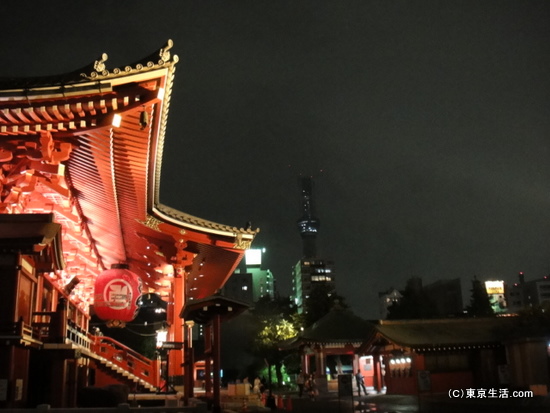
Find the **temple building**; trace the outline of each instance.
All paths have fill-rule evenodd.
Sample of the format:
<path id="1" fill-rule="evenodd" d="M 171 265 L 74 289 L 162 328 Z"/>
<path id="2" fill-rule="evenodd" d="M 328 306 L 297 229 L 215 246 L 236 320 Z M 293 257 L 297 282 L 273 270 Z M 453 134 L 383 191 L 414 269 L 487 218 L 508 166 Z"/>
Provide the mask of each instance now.
<path id="1" fill-rule="evenodd" d="M 550 383 L 550 330 L 546 317 L 518 317 L 459 318 L 367 321 L 336 305 L 330 312 L 295 337 L 280 343 L 280 349 L 293 350 L 300 355 L 302 372 L 314 375 L 320 392 L 338 391 L 339 376 L 351 375 L 360 371 L 369 392 L 402 395 L 443 395 L 446 400 L 450 389 L 492 389 L 493 398 L 506 397 L 511 388 L 529 390 L 529 394 L 547 396 Z M 433 411 L 447 411 L 442 407 Z"/>
<path id="2" fill-rule="evenodd" d="M 302 331 L 295 337 L 281 344 L 281 348 L 287 349 L 295 349 L 300 356 L 302 372 L 314 375 L 318 389 L 322 393 L 338 390 L 338 375 L 353 374 L 360 370 L 365 378 L 365 385 L 381 390 L 383 386 L 383 381 L 380 356 L 374 358 L 368 354 L 360 354 L 359 350 L 364 342 L 374 334 L 374 325 L 358 316 L 336 304 L 327 314 L 313 324 Z"/>
<path id="3" fill-rule="evenodd" d="M 83 68 L 58 76 L 0 79 L 0 271 L 3 286 L 0 299 L 0 408 L 34 407 L 40 403 L 56 407 L 75 407 L 79 389 L 123 382 L 138 391 L 155 391 L 178 380 L 184 382 L 186 401 L 192 396 L 192 349 L 188 340 L 195 324 L 204 324 L 209 332 L 209 354 L 213 361 L 213 383 L 207 383 L 207 394 L 219 411 L 219 373 L 216 369 L 219 352 L 219 322 L 240 309 L 216 295 L 251 245 L 257 231 L 220 224 L 189 215 L 159 203 L 159 191 L 162 168 L 162 155 L 166 140 L 170 99 L 178 57 L 171 52 L 172 42 L 168 41 L 163 48 L 141 60 L 120 68 L 108 68 L 106 54 Z M 155 293 L 166 303 L 167 325 L 165 348 L 171 360 L 150 360 L 108 337 L 95 335 L 89 328 L 90 316 L 106 301 L 113 310 L 127 309 L 138 297 L 141 288 L 142 294 Z M 136 284 L 120 279 L 98 292 L 97 280 L 109 271 L 136 275 Z M 125 322 L 114 316 L 105 323 L 121 327 Z M 161 378 L 158 371 L 163 362 L 165 374 Z M 99 299 L 104 290 L 111 298 Z"/>
<path id="4" fill-rule="evenodd" d="M 445 394 L 451 389 L 497 389 L 522 388 L 546 395 L 550 381 L 548 343 L 550 331 L 546 322 L 532 318 L 514 317 L 491 317 L 487 318 L 468 318 L 417 320 L 381 320 L 374 325 L 374 333 L 359 346 L 358 353 L 382 360 L 384 368 L 384 382 L 388 394 Z"/>

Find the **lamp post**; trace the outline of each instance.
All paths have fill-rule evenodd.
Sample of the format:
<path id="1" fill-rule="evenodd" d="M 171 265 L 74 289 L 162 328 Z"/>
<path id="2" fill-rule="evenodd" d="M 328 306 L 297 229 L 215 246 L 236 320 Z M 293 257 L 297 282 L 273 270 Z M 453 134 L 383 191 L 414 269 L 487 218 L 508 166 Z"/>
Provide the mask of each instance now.
<path id="1" fill-rule="evenodd" d="M 162 328 L 156 331 L 156 345 L 160 368 L 158 373 L 160 377 L 158 386 L 157 393 L 161 392 L 163 388 L 167 390 L 168 388 L 168 361 L 167 359 L 168 351 L 162 348 L 166 341 L 168 332 L 164 325 Z M 161 386 L 161 380 L 166 382 Z"/>
<path id="2" fill-rule="evenodd" d="M 184 373 L 185 377 L 184 400 L 185 405 L 188 405 L 189 399 L 194 397 L 194 378 L 195 374 L 194 367 L 193 336 L 193 327 L 195 323 L 192 319 L 185 321 L 186 330 L 186 334 L 185 359 L 185 369 Z"/>

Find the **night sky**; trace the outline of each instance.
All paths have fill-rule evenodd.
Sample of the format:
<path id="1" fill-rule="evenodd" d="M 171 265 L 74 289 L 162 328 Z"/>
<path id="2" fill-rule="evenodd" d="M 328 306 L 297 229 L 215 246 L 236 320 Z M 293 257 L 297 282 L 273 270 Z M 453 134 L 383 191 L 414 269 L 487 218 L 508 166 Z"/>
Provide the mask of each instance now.
<path id="1" fill-rule="evenodd" d="M 274 272 L 281 294 L 290 294 L 290 269 L 301 257 L 301 242 L 295 222 L 301 216 L 299 175 L 313 175 L 316 212 L 322 223 L 317 245 L 321 256 L 336 261 L 338 289 L 359 316 L 378 318 L 378 291 L 404 287 L 407 277 L 422 276 L 424 283 L 461 277 L 466 301 L 471 278 L 515 280 L 517 272 L 524 271 L 528 280 L 550 274 L 550 1 L 451 1 L 348 1 L 344 0 L 280 1 L 59 1 L 31 2 L 3 0 L 0 15 L 2 31 L 0 76 L 36 76 L 68 72 L 90 63 L 106 51 L 108 69 L 129 64 L 161 48 L 169 38 L 174 40 L 173 52 L 179 56 L 169 118 L 162 175 L 161 202 L 182 211 L 220 223 L 242 227 L 248 221 L 261 230 L 253 246 L 266 248 L 267 266 Z"/>

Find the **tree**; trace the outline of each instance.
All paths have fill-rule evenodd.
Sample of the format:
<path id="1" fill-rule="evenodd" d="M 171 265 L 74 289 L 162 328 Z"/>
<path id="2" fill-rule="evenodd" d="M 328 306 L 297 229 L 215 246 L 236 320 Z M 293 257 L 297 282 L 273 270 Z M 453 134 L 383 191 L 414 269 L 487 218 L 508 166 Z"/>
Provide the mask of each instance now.
<path id="1" fill-rule="evenodd" d="M 293 317 L 295 310 L 291 305 L 290 299 L 286 298 L 280 298 L 272 299 L 268 296 L 260 299 L 255 305 L 251 312 L 255 317 L 257 325 L 257 334 L 253 337 L 251 345 L 252 353 L 266 362 L 268 366 L 268 381 L 270 386 L 272 382 L 271 369 L 274 365 L 278 384 L 282 384 L 282 367 L 284 359 L 290 352 L 280 350 L 280 344 L 286 340 L 295 337 L 298 333 L 298 327 L 295 323 L 295 318 Z"/>
<path id="2" fill-rule="evenodd" d="M 466 308 L 469 317 L 483 317 L 494 316 L 494 312 L 488 295 L 483 283 L 474 276 L 472 283 L 470 303 Z"/>
<path id="3" fill-rule="evenodd" d="M 303 323 L 303 327 L 307 327 L 311 325 L 328 313 L 334 306 L 337 302 L 343 309 L 348 307 L 344 301 L 344 298 L 336 293 L 333 287 L 325 283 L 320 283 L 313 286 L 308 297 L 305 300 L 304 304 Z"/>
<path id="4" fill-rule="evenodd" d="M 400 293 L 402 293 L 402 297 L 399 302 L 392 304 L 389 308 L 388 319 L 422 319 L 433 318 L 438 316 L 437 310 L 432 301 L 424 291 L 422 285 L 420 278 L 414 277 L 407 281 L 406 289 Z"/>

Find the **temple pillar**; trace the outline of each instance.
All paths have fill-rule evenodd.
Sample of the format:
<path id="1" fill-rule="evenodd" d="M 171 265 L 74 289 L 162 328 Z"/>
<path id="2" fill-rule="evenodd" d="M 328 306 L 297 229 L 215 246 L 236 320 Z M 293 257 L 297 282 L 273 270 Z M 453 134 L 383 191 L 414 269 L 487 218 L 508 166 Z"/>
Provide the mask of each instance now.
<path id="1" fill-rule="evenodd" d="M 174 277 L 171 284 L 171 296 L 170 302 L 171 308 L 169 312 L 170 318 L 167 322 L 170 324 L 169 333 L 172 339 L 172 341 L 180 343 L 184 342 L 185 333 L 181 318 L 179 318 L 175 309 L 183 307 L 184 299 L 184 295 L 183 278 L 181 277 Z M 184 352 L 179 350 L 177 351 L 172 351 L 169 369 L 169 376 L 176 377 L 181 377 L 183 374 L 182 368 L 184 361 Z"/>
<path id="2" fill-rule="evenodd" d="M 68 390 L 66 386 L 67 368 L 67 361 L 60 353 L 56 353 L 52 358 L 50 374 L 50 389 L 56 389 L 50 393 L 50 403 L 52 407 L 69 407 L 66 402 L 68 393 Z"/>
<path id="3" fill-rule="evenodd" d="M 212 371 L 212 360 L 209 354 L 208 356 L 205 356 L 205 367 L 204 365 L 205 373 L 205 392 L 208 397 L 211 394 L 212 390 L 212 381 L 211 377 Z"/>
<path id="4" fill-rule="evenodd" d="M 194 362 L 193 339 L 193 329 L 194 321 L 186 321 L 185 323 L 186 335 L 185 333 L 184 373 L 184 401 L 185 405 L 188 405 L 189 399 L 194 397 Z"/>
<path id="5" fill-rule="evenodd" d="M 358 354 L 354 354 L 353 363 L 353 374 L 355 374 L 359 369 L 360 371 L 360 358 Z"/>
<path id="6" fill-rule="evenodd" d="M 380 356 L 379 354 L 373 354 L 373 366 L 374 370 L 373 385 L 378 394 L 379 393 L 380 393 L 383 387 L 383 381 L 381 369 Z"/>
<path id="7" fill-rule="evenodd" d="M 309 358 L 307 348 L 303 348 L 300 355 L 301 361 L 301 369 L 303 373 L 308 374 L 310 373 Z"/>
<path id="8" fill-rule="evenodd" d="M 221 318 L 219 314 L 216 314 L 213 318 L 212 324 L 213 326 L 213 385 L 213 413 L 220 413 L 221 411 L 220 386 L 221 387 L 220 375 L 221 363 L 221 359 L 220 355 L 221 351 L 221 339 L 220 335 L 221 331 Z"/>
<path id="9" fill-rule="evenodd" d="M 326 364 L 324 348 L 322 345 L 318 345 L 315 347 L 316 365 L 316 369 L 315 378 L 319 392 L 322 393 L 328 393 L 328 385 L 326 371 Z"/>

